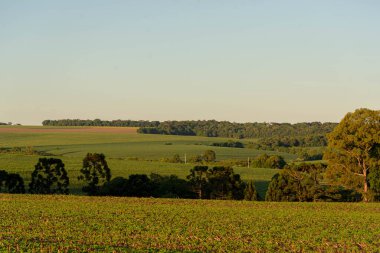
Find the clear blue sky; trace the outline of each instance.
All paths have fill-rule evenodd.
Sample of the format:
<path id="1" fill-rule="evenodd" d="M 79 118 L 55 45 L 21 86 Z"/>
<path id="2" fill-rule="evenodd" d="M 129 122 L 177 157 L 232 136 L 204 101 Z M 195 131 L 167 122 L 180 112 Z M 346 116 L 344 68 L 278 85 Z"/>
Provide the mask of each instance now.
<path id="1" fill-rule="evenodd" d="M 277 1 L 265 0 L 236 1 L 208 0 L 122 0 L 118 1 L 106 0 L 23 1 L 0 0 L 0 121 L 27 124 L 40 124 L 43 119 L 78 118 L 169 120 L 200 119 L 211 119 L 244 122 L 264 122 L 338 121 L 348 112 L 362 107 L 380 109 L 380 1 L 374 0 Z"/>

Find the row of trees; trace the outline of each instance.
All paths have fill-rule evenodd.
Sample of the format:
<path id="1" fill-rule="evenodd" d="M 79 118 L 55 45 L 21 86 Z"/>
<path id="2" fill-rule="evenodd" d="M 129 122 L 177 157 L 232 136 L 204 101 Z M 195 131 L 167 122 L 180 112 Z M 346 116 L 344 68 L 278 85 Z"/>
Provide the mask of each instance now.
<path id="1" fill-rule="evenodd" d="M 210 145 L 213 146 L 222 147 L 239 148 L 244 148 L 244 144 L 240 142 L 236 141 L 228 140 L 230 141 L 224 142 L 215 142 Z"/>
<path id="2" fill-rule="evenodd" d="M 61 159 L 51 158 L 40 158 L 37 163 L 31 175 L 28 192 L 32 194 L 69 194 L 69 188 L 70 180 L 64 164 Z M 82 190 L 89 195 L 98 195 L 103 184 L 109 182 L 111 177 L 110 170 L 103 154 L 90 154 L 89 152 L 83 160 L 83 168 L 80 170 L 81 174 L 78 178 L 86 183 Z M 0 192 L 13 193 L 24 193 L 26 192 L 23 179 L 19 174 L 11 173 L 1 170 L 0 173 Z"/>
<path id="3" fill-rule="evenodd" d="M 149 178 L 146 174 L 134 174 L 129 176 L 129 178 L 117 177 L 104 184 L 99 195 L 124 196 L 147 197 L 184 198 L 214 199 L 257 200 L 258 196 L 255 188 L 253 182 L 246 184 L 240 179 L 240 175 L 234 173 L 232 168 L 228 167 L 221 167 L 195 166 L 187 177 L 187 180 L 181 179 L 174 175 L 164 176 L 152 173 Z"/>
<path id="4" fill-rule="evenodd" d="M 334 123 L 323 123 L 317 122 L 292 124 L 288 123 L 239 123 L 224 121 L 206 120 L 200 121 L 166 121 L 162 122 L 156 121 L 151 121 L 115 120 L 109 121 L 97 119 L 93 120 L 67 119 L 59 120 L 45 120 L 41 123 L 45 126 L 104 126 L 127 127 L 140 127 L 139 132 L 149 134 L 185 135 L 216 137 L 241 138 L 263 138 L 287 136 L 297 137 L 302 136 L 312 136 L 311 138 L 319 138 L 314 136 L 323 136 L 327 133 L 331 132 L 333 128 L 338 124 Z M 301 139 L 301 142 L 306 141 Z M 317 140 L 310 140 L 314 142 Z"/>
<path id="5" fill-rule="evenodd" d="M 326 135 L 312 135 L 308 136 L 302 136 L 298 137 L 290 136 L 279 136 L 261 139 L 256 143 L 251 143 L 250 146 L 251 148 L 269 150 L 278 150 L 279 148 L 300 147 L 318 147 L 327 146 L 327 139 Z"/>
<path id="6" fill-rule="evenodd" d="M 111 180 L 111 171 L 103 154 L 88 154 L 83 160 L 83 165 L 78 180 L 86 182 L 82 189 L 87 195 L 94 196 L 124 196 L 147 197 L 166 197 L 189 198 L 212 199 L 238 199 L 257 200 L 257 193 L 252 182 L 247 185 L 241 180 L 240 175 L 234 173 L 232 167 L 219 167 L 197 166 L 192 169 L 187 177 L 188 180 L 180 179 L 176 176 L 163 176 L 156 174 L 151 174 L 149 178 L 146 174 L 136 174 L 130 175 L 128 179 L 121 177 L 117 177 Z M 64 164 L 60 159 L 52 158 L 40 158 L 31 175 L 31 181 L 29 185 L 29 193 L 34 194 L 69 194 L 69 178 Z M 10 174 L 5 171 L 0 171 L 0 191 L 11 193 L 25 193 L 24 181 L 19 174 Z"/>
<path id="7" fill-rule="evenodd" d="M 235 123 L 224 121 L 207 120 L 209 121 L 168 121 L 162 122 L 156 127 L 143 127 L 138 130 L 139 133 L 152 134 L 181 135 L 217 137 L 240 138 L 265 138 L 287 136 L 295 137 L 304 136 L 312 136 L 311 139 L 315 136 L 322 136 L 332 131 L 337 124 L 335 123 L 322 123 L 318 122 L 290 124 L 291 123 Z"/>
<path id="8" fill-rule="evenodd" d="M 44 120 L 42 123 L 43 126 L 102 126 L 123 127 L 156 127 L 161 123 L 158 121 L 151 121 L 141 120 L 137 121 L 131 120 L 114 120 L 110 121 L 97 119 L 91 120 L 69 119 L 63 119 L 59 120 Z"/>

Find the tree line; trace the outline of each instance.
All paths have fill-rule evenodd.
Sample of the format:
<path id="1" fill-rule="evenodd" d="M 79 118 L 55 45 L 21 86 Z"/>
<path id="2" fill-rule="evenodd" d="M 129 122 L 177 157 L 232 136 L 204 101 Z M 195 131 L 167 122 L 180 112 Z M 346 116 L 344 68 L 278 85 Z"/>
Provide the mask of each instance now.
<path id="1" fill-rule="evenodd" d="M 156 127 L 143 127 L 138 130 L 139 133 L 152 134 L 181 135 L 215 137 L 222 137 L 242 139 L 243 138 L 265 138 L 285 136 L 291 136 L 295 137 L 300 136 L 307 136 L 324 135 L 332 131 L 337 124 L 335 123 L 323 123 L 317 122 L 289 124 L 291 123 L 239 123 L 223 121 L 208 120 L 206 121 L 168 121 L 162 122 Z"/>
<path id="2" fill-rule="evenodd" d="M 287 165 L 278 173 L 271 180 L 264 199 L 260 199 L 253 181 L 245 182 L 241 179 L 240 175 L 235 173 L 232 167 L 224 166 L 215 166 L 211 167 L 203 165 L 194 166 L 190 171 L 186 179 L 181 179 L 174 175 L 166 176 L 153 173 L 149 175 L 143 174 L 131 174 L 128 178 L 118 177 L 111 179 L 111 171 L 103 154 L 89 153 L 84 157 L 78 180 L 85 182 L 82 191 L 89 196 L 116 196 L 139 197 L 174 198 L 203 199 L 235 200 L 294 201 L 300 202 L 323 201 L 360 201 L 363 197 L 361 193 L 353 188 L 345 188 L 339 185 L 327 184 L 329 177 L 327 165 L 319 163 L 315 164 L 308 163 Z M 29 185 L 28 194 L 69 194 L 69 188 L 70 180 L 62 160 L 54 158 L 40 158 L 31 175 L 31 181 Z M 18 174 L 0 170 L 0 192 L 26 194 L 23 178 Z M 369 190 L 372 194 L 371 200 L 379 200 L 379 174 L 371 173 L 369 178 L 370 184 Z"/>
<path id="3" fill-rule="evenodd" d="M 141 120 L 137 121 L 133 120 L 111 120 L 111 121 L 96 119 L 92 120 L 70 119 L 62 119 L 58 120 L 44 120 L 42 123 L 43 126 L 101 126 L 124 127 L 156 127 L 161 123 L 158 121 L 153 121 Z"/>
<path id="4" fill-rule="evenodd" d="M 337 124 L 328 122 L 326 123 L 315 122 L 290 124 L 290 123 L 239 123 L 224 121 L 209 120 L 187 121 L 151 121 L 115 120 L 109 121 L 97 119 L 93 120 L 67 119 L 59 120 L 45 120 L 41 123 L 45 126 L 104 126 L 127 127 L 140 127 L 137 132 L 148 134 L 182 135 L 191 136 L 221 137 L 234 138 L 263 138 L 287 136 L 297 137 L 300 136 L 323 136 L 327 133 L 331 132 Z"/>
<path id="5" fill-rule="evenodd" d="M 163 197 L 213 199 L 258 200 L 257 192 L 252 182 L 248 184 L 242 181 L 239 174 L 235 174 L 231 167 L 216 166 L 212 167 L 204 166 L 195 166 L 187 177 L 187 180 L 181 179 L 174 175 L 164 176 L 153 173 L 149 176 L 145 174 L 132 174 L 128 178 L 118 177 L 111 180 L 111 169 L 109 168 L 104 154 L 92 153 L 88 153 L 83 160 L 78 180 L 85 182 L 82 191 L 90 196 L 119 196 L 142 197 Z M 70 180 L 64 164 L 61 159 L 51 158 L 40 158 L 35 166 L 34 170 L 31 174 L 31 181 L 29 185 L 28 193 L 35 194 L 69 194 L 69 188 Z M 21 194 L 26 192 L 23 178 L 18 174 L 0 170 L 0 192 L 13 193 L 19 193 Z"/>

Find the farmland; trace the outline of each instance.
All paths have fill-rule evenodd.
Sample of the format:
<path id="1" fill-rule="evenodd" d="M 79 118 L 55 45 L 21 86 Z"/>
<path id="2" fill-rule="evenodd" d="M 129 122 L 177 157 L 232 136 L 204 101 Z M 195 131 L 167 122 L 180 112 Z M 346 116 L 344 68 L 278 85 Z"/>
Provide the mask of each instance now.
<path id="1" fill-rule="evenodd" d="M 20 173 L 28 184 L 30 175 L 39 157 L 46 156 L 62 159 L 70 176 L 70 190 L 72 195 L 18 195 L 0 194 L 0 251 L 17 252 L 83 252 L 174 251 L 263 252 L 375 252 L 380 246 L 380 207 L 378 203 L 283 203 L 221 200 L 202 200 L 77 196 L 83 194 L 81 190 L 82 184 L 77 181 L 83 158 L 87 152 L 100 152 L 106 155 L 113 177 L 121 176 L 126 177 L 134 173 L 168 175 L 173 174 L 184 179 L 195 164 L 187 163 L 170 163 L 163 160 L 176 154 L 190 156 L 200 154 L 211 148 L 217 155 L 217 161 L 253 158 L 264 153 L 281 155 L 289 162 L 296 158 L 293 154 L 244 148 L 210 147 L 211 142 L 226 142 L 230 139 L 188 136 L 150 135 L 137 134 L 135 128 L 58 127 L 12 127 L 0 127 L 0 139 L 1 147 L 4 152 L 0 153 L 0 168 L 12 172 Z M 234 171 L 242 176 L 242 180 L 253 180 L 260 195 L 263 199 L 269 180 L 280 170 L 264 168 L 251 168 L 234 166 Z M 253 139 L 238 140 L 247 143 L 257 141 Z"/>
<path id="2" fill-rule="evenodd" d="M 4 148 L 21 147 L 30 147 L 34 150 L 44 152 L 55 156 L 63 160 L 70 177 L 70 188 L 73 193 L 80 193 L 81 186 L 77 180 L 83 157 L 89 152 L 104 153 L 111 169 L 113 177 L 120 176 L 126 177 L 131 174 L 138 173 L 148 174 L 153 173 L 168 175 L 173 174 L 185 179 L 194 164 L 176 164 L 164 162 L 161 159 L 171 157 L 175 154 L 179 154 L 183 159 L 185 154 L 189 157 L 200 154 L 209 149 L 215 150 L 217 156 L 217 160 L 253 158 L 263 153 L 272 154 L 280 154 L 286 159 L 290 160 L 296 157 L 292 154 L 261 150 L 218 147 L 208 146 L 214 142 L 221 142 L 230 140 L 226 138 L 218 138 L 187 136 L 150 135 L 136 134 L 136 128 L 112 127 L 54 127 L 0 126 L 0 147 Z M 37 161 L 40 156 L 34 154 L 0 153 L 0 169 L 20 173 L 27 183 Z M 241 174 L 243 180 L 254 180 L 261 196 L 263 197 L 268 183 L 277 170 L 273 169 L 257 168 L 235 167 L 235 172 Z M 250 139 L 242 141 L 246 143 L 256 141 Z"/>
<path id="3" fill-rule="evenodd" d="M 84 252 L 99 251 L 116 252 L 132 250 L 149 251 L 208 251 L 237 252 L 241 251 L 276 252 L 280 251 L 301 252 L 317 251 L 322 252 L 376 252 L 380 246 L 380 208 L 379 204 L 348 203 L 278 203 L 204 200 L 152 199 L 72 196 L 4 195 L 3 193 L 0 197 L 0 251 L 56 252 L 60 251 Z"/>

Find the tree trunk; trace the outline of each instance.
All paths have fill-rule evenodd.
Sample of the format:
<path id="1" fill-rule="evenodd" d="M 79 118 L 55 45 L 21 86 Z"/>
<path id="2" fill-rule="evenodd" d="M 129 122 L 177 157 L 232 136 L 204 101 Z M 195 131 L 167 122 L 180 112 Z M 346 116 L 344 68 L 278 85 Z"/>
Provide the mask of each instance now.
<path id="1" fill-rule="evenodd" d="M 365 169 L 363 170 L 364 186 L 364 193 L 363 200 L 364 202 L 368 202 L 368 195 L 367 197 L 368 189 L 367 173 L 367 170 Z"/>

